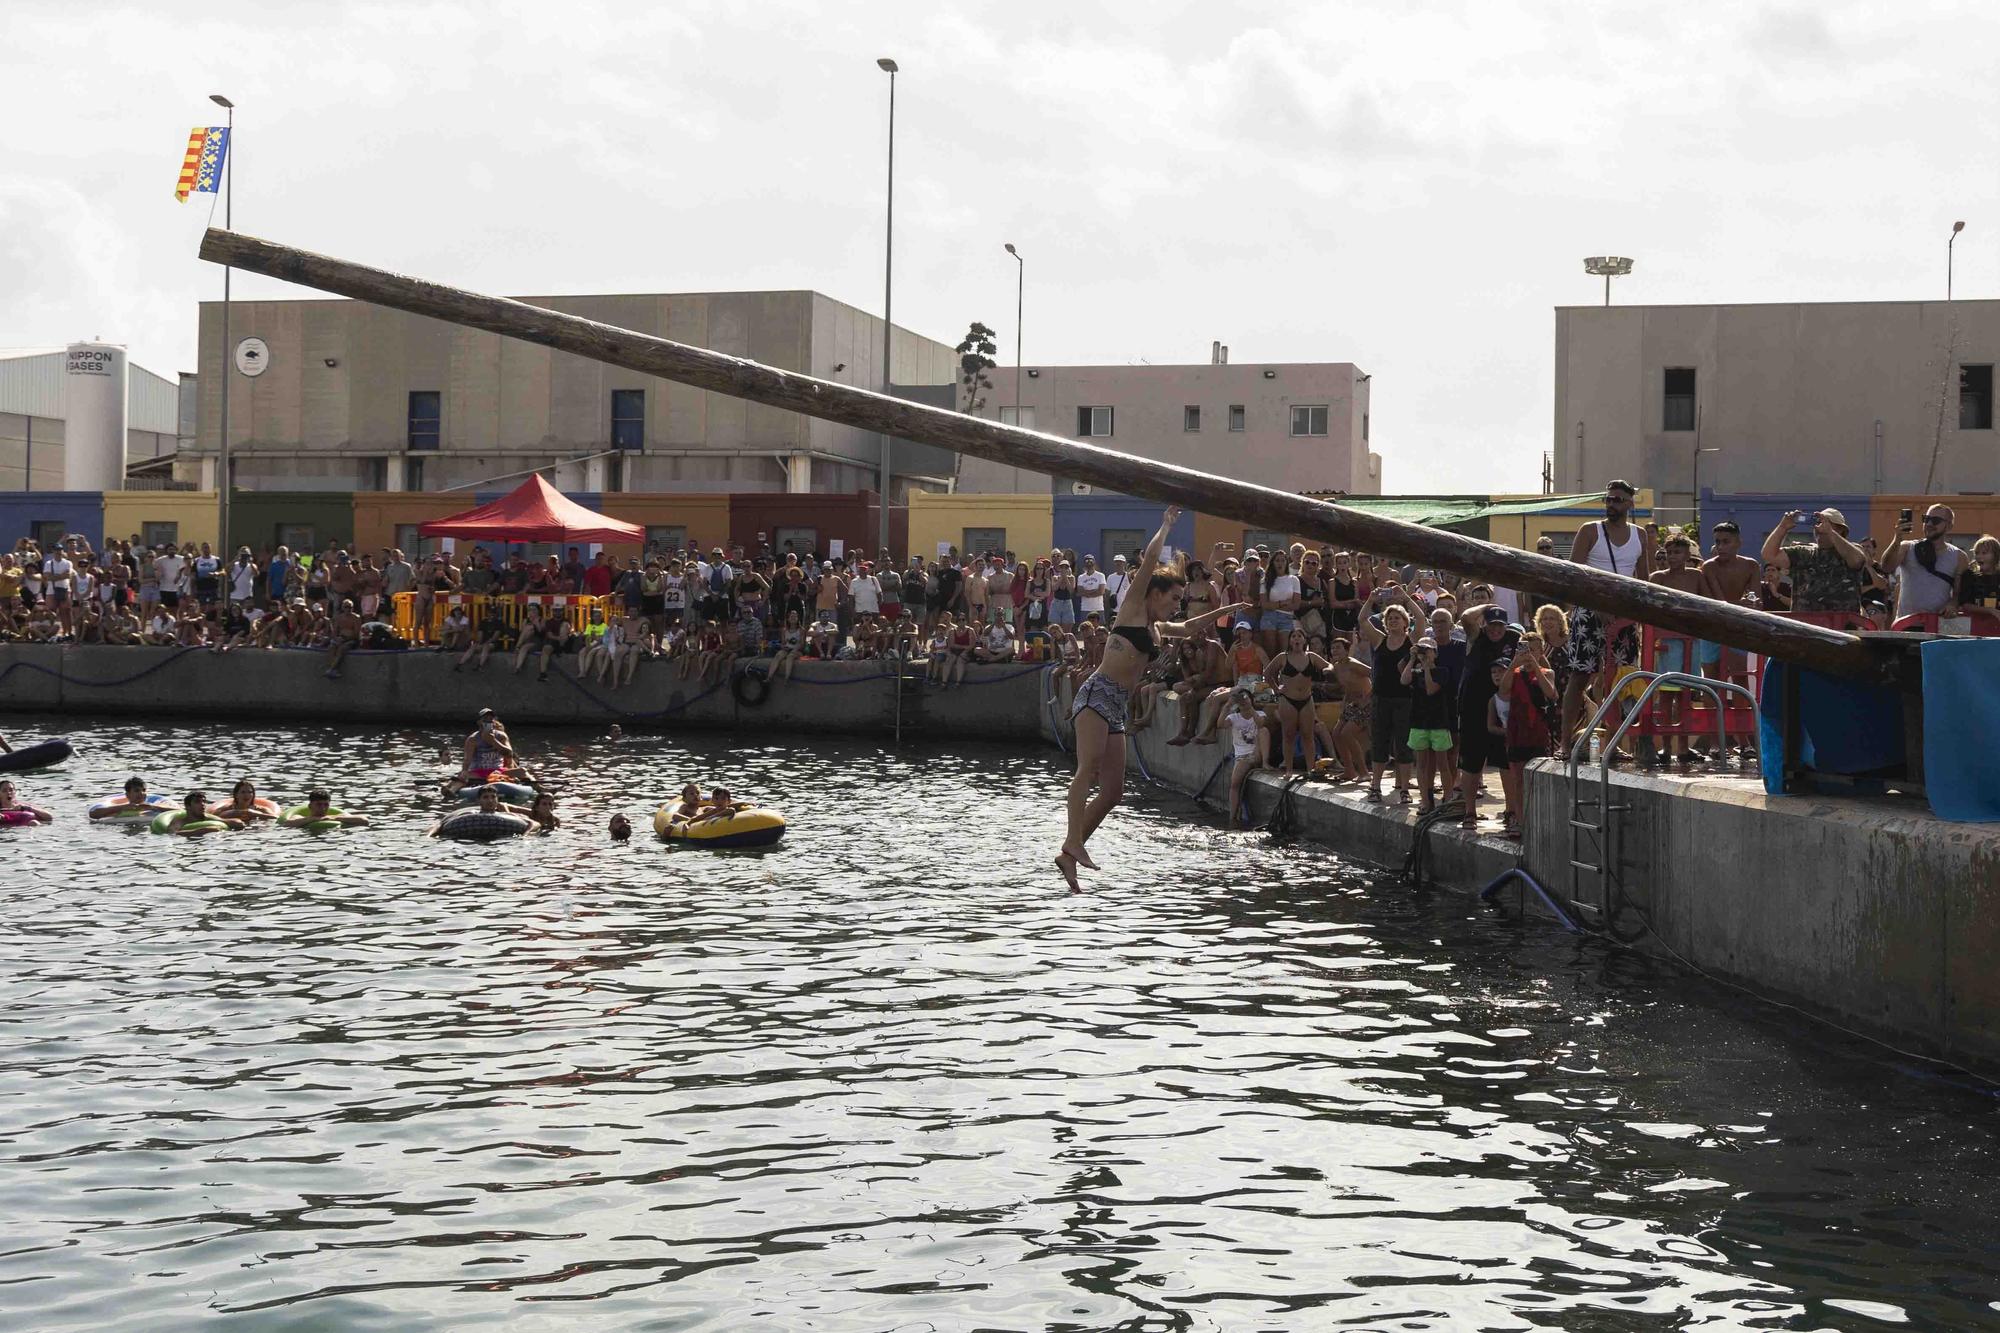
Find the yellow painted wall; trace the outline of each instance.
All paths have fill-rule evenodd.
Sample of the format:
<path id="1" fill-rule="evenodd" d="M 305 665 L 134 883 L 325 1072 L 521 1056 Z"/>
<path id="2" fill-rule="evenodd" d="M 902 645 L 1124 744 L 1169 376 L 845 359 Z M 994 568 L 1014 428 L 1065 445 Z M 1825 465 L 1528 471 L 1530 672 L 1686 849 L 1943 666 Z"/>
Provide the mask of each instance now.
<path id="1" fill-rule="evenodd" d="M 216 544 L 218 529 L 217 494 L 211 491 L 118 491 L 104 493 L 105 535 L 107 540 L 127 540 L 136 534 L 143 535 L 146 522 L 171 522 L 178 525 L 177 541 Z"/>
<path id="2" fill-rule="evenodd" d="M 1048 553 L 1053 541 L 1053 496 L 1045 494 L 949 494 L 912 491 L 909 497 L 909 552 L 934 559 L 940 542 L 962 549 L 966 528 L 1004 528 L 1007 548 L 1013 550 L 1020 559 L 1031 560 Z"/>
<path id="3" fill-rule="evenodd" d="M 1492 517 L 1489 522 L 1487 539 L 1494 543 L 1532 551 L 1536 542 L 1543 534 L 1555 538 L 1557 555 L 1567 558 L 1574 535 L 1584 524 L 1602 519 L 1604 513 L 1600 504 L 1586 508 L 1579 507 L 1572 512 Z M 1642 523 L 1650 521 L 1654 502 L 1653 488 L 1641 488 L 1635 495 L 1632 514 L 1635 521 Z M 1538 493 L 1498 495 L 1491 497 L 1494 502 L 1531 501 L 1542 498 Z"/>

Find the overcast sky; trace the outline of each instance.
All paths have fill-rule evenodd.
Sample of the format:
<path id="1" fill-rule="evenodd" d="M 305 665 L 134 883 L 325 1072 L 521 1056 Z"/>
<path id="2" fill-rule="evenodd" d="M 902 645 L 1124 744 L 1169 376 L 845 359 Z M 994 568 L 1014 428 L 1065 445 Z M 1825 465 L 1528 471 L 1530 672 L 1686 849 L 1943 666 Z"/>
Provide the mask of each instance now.
<path id="1" fill-rule="evenodd" d="M 897 58 L 897 322 L 951 343 L 977 318 L 997 328 L 1012 363 L 1015 242 L 1027 258 L 1028 362 L 1203 362 L 1218 337 L 1239 361 L 1352 361 L 1374 375 L 1373 430 L 1389 491 L 1535 489 L 1552 428 L 1552 306 L 1600 299 L 1579 260 L 1606 251 L 1638 260 L 1613 297 L 1624 304 L 1940 297 L 1949 223 L 1962 216 L 1957 293 L 1991 297 L 2000 283 L 2000 78 L 1994 74 L 2000 10 L 1967 5 L 1180 4 L 565 4 L 59 5 L 0 0 L 9 163 L 0 177 L 0 345 L 55 344 L 101 334 L 161 373 L 192 367 L 197 299 L 219 297 L 220 273 L 193 258 L 210 200 L 171 195 L 190 125 L 210 122 L 212 90 L 238 102 L 238 229 L 360 261 L 495 293 L 807 288 L 880 310 L 886 81 L 874 58 Z M 305 294 L 253 276 L 237 282 L 242 296 Z"/>

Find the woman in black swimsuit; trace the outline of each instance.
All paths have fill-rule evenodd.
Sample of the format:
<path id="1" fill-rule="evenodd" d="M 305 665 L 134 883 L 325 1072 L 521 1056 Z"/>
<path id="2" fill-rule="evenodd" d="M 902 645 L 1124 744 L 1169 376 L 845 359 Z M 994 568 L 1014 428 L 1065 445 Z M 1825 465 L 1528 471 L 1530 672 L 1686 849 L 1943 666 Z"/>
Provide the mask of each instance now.
<path id="1" fill-rule="evenodd" d="M 1282 754 L 1281 781 L 1294 777 L 1293 756 L 1295 747 L 1303 737 L 1305 774 L 1310 778 L 1318 776 L 1314 687 L 1332 668 L 1332 664 L 1308 648 L 1309 639 L 1303 629 L 1294 628 L 1288 637 L 1286 650 L 1273 659 L 1265 671 L 1277 694 L 1273 709 L 1280 723 Z"/>
<path id="2" fill-rule="evenodd" d="M 1178 572 L 1159 567 L 1159 557 L 1180 509 L 1169 508 L 1132 574 L 1133 583 L 1145 578 L 1143 596 L 1130 591 L 1120 600 L 1098 669 L 1077 689 L 1071 712 L 1076 751 L 1076 770 L 1068 791 L 1066 835 L 1055 864 L 1073 893 L 1079 891 L 1078 868 L 1096 869 L 1084 846 L 1121 797 L 1125 765 L 1128 697 L 1145 669 L 1158 654 L 1153 626 L 1170 636 L 1183 636 L 1206 620 L 1233 613 L 1240 607 L 1228 606 L 1191 621 L 1172 623 L 1169 618 L 1178 610 L 1185 580 Z"/>

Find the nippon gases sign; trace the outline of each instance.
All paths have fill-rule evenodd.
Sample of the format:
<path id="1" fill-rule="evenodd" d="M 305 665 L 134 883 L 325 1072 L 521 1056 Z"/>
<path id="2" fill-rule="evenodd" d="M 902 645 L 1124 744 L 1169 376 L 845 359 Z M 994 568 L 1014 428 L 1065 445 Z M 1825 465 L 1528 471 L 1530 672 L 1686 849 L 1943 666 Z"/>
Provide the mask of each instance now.
<path id="1" fill-rule="evenodd" d="M 71 375 L 89 375 L 109 377 L 116 373 L 117 353 L 109 348 L 84 346 L 74 346 L 67 349 L 66 354 L 65 373 Z"/>

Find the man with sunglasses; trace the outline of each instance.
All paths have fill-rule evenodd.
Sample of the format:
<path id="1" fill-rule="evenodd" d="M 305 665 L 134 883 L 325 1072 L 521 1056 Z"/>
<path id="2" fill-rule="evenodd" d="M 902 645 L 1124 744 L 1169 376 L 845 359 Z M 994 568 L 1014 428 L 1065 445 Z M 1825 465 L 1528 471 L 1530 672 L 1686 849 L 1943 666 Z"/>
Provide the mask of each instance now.
<path id="1" fill-rule="evenodd" d="M 1958 586 L 1968 563 L 1966 554 L 1947 541 L 1955 515 L 1950 507 L 1935 503 L 1924 513 L 1922 539 L 1909 539 L 1912 525 L 1905 519 L 1896 528 L 1897 538 L 1883 555 L 1882 569 L 1896 578 L 1896 619 L 1915 614 L 1936 613 L 1948 617 L 1958 615 Z"/>

